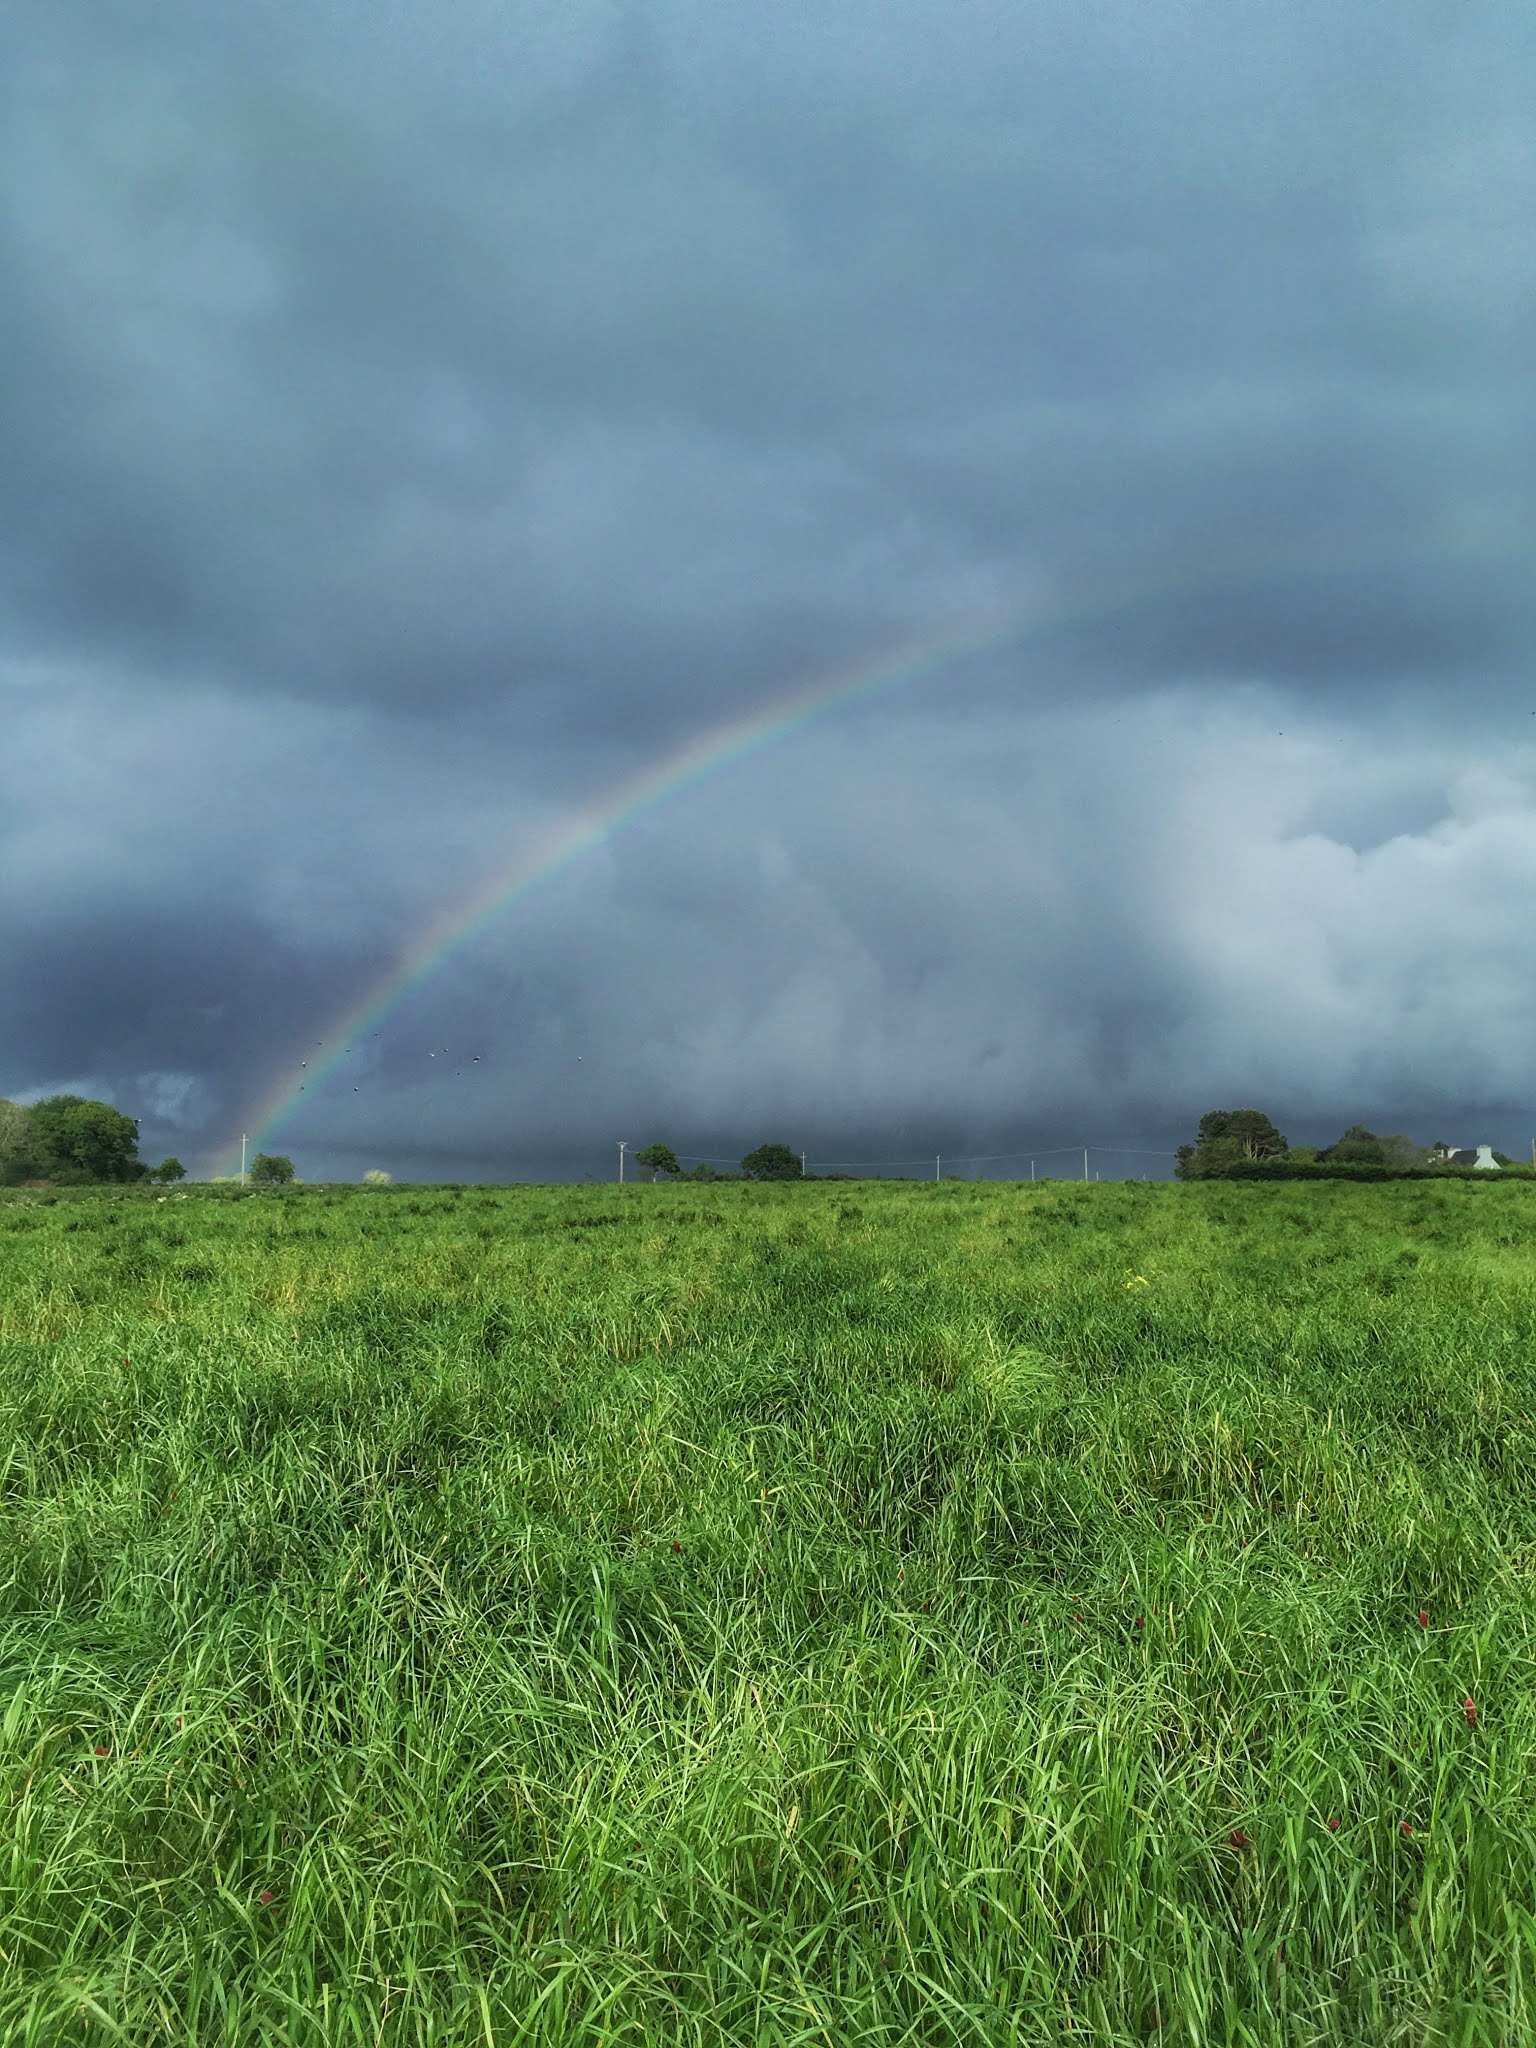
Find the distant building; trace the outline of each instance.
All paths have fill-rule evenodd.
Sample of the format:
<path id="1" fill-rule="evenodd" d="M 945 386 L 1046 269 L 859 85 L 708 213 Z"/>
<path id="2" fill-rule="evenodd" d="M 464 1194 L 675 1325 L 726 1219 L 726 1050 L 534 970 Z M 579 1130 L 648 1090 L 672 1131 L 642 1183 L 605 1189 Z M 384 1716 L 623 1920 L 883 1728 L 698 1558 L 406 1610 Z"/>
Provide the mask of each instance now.
<path id="1" fill-rule="evenodd" d="M 1499 1170 L 1499 1162 L 1495 1159 L 1490 1145 L 1482 1144 L 1474 1148 L 1466 1148 L 1432 1151 L 1429 1156 L 1432 1163 L 1436 1163 L 1485 1170 Z"/>

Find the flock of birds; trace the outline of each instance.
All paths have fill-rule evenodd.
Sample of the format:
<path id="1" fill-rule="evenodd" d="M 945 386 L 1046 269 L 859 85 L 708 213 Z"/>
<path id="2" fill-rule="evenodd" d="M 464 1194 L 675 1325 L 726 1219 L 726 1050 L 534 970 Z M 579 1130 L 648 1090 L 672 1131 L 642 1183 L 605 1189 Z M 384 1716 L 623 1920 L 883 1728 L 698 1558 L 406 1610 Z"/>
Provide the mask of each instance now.
<path id="1" fill-rule="evenodd" d="M 482 1063 L 482 1055 L 476 1054 L 469 1057 L 469 1066 Z M 356 1048 L 347 1045 L 342 1054 L 343 1058 L 350 1056 Z M 306 1057 L 300 1061 L 300 1071 L 308 1070 L 308 1061 Z M 427 1056 L 434 1060 L 439 1057 L 439 1051 L 430 1049 Z M 451 1057 L 451 1048 L 441 1048 L 441 1057 Z M 315 1041 L 315 1050 L 323 1049 L 325 1041 Z M 298 1092 L 306 1092 L 307 1082 L 300 1082 Z M 354 1084 L 351 1092 L 361 1092 L 361 1084 Z M 466 1069 L 462 1068 L 456 1070 L 456 1077 L 462 1077 Z M 381 1035 L 376 1032 L 370 1035 L 376 1039 Z"/>
<path id="2" fill-rule="evenodd" d="M 481 1054 L 468 1055 L 467 1066 L 455 1070 L 455 1078 L 461 1078 L 473 1065 L 483 1063 Z M 428 1049 L 427 1057 L 434 1060 L 440 1057 L 452 1057 L 451 1049 L 446 1047 L 440 1050 Z M 356 1048 L 347 1045 L 342 1054 L 342 1058 L 350 1057 Z M 309 1063 L 307 1058 L 300 1060 L 300 1072 L 307 1071 Z M 307 1092 L 308 1081 L 300 1081 L 297 1092 Z M 315 1041 L 315 1050 L 323 1049 L 325 1041 Z M 362 1084 L 353 1084 L 352 1093 L 361 1092 Z M 377 1039 L 381 1034 L 375 1031 L 370 1037 Z M 581 1063 L 582 1055 L 575 1055 L 576 1062 Z M 466 1057 L 460 1052 L 459 1057 Z"/>

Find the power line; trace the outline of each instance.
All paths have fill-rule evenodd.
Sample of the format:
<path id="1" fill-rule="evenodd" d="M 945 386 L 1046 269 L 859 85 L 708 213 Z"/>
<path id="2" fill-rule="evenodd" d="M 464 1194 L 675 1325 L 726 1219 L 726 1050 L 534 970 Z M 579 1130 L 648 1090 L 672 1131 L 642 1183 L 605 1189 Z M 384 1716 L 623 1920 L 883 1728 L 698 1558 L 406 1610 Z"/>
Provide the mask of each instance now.
<path id="1" fill-rule="evenodd" d="M 1176 1156 L 1166 1148 L 1139 1148 L 1094 1145 L 1087 1148 L 1090 1152 L 1165 1157 Z"/>
<path id="2" fill-rule="evenodd" d="M 1023 1148 L 1003 1154 L 950 1156 L 951 1166 L 1000 1163 L 1016 1160 L 1032 1161 L 1067 1155 L 1102 1155 L 1155 1157 L 1171 1161 L 1175 1156 L 1173 1148 L 1156 1148 L 1096 1145 L 1067 1145 L 1048 1148 Z M 904 1167 L 925 1168 L 933 1161 L 937 1176 L 942 1154 L 898 1159 L 878 1159 L 834 1157 L 816 1162 L 819 1169 L 850 1167 L 889 1169 Z M 740 1160 L 702 1155 L 677 1154 L 679 1161 L 739 1168 Z M 802 1172 L 807 1172 L 807 1154 L 801 1153 Z"/>

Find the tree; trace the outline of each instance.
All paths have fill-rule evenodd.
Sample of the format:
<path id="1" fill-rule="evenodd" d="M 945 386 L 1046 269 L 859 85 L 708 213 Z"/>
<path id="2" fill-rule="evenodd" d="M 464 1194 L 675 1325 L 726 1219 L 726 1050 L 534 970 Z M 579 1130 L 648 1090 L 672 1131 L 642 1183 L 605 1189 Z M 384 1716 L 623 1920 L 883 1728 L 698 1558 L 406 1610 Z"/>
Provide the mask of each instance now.
<path id="1" fill-rule="evenodd" d="M 1382 1141 L 1361 1124 L 1352 1124 L 1345 1131 L 1340 1139 L 1319 1154 L 1319 1160 L 1329 1163 L 1386 1164 Z"/>
<path id="2" fill-rule="evenodd" d="M 392 1177 L 387 1171 L 380 1169 L 371 1169 L 366 1171 L 363 1177 L 364 1185 L 371 1188 L 381 1188 L 389 1186 L 392 1181 Z"/>
<path id="3" fill-rule="evenodd" d="M 38 1174 L 40 1159 L 39 1137 L 30 1110 L 8 1100 L 0 1099 L 0 1186 L 17 1184 Z"/>
<path id="4" fill-rule="evenodd" d="M 287 1184 L 294 1179 L 294 1169 L 291 1159 L 281 1155 L 270 1156 L 263 1153 L 258 1153 L 250 1168 L 249 1177 L 252 1184 L 260 1186 L 275 1186 Z"/>
<path id="5" fill-rule="evenodd" d="M 1265 1113 L 1252 1109 L 1210 1111 L 1200 1119 L 1195 1144 L 1180 1146 L 1176 1155 L 1176 1175 L 1182 1179 L 1207 1178 L 1243 1161 L 1281 1157 L 1287 1150 L 1287 1140 Z"/>
<path id="6" fill-rule="evenodd" d="M 649 1169 L 651 1181 L 655 1181 L 660 1173 L 672 1177 L 681 1177 L 682 1171 L 673 1149 L 665 1144 L 653 1143 L 635 1155 L 637 1164 Z"/>
<path id="7" fill-rule="evenodd" d="M 746 1178 L 757 1181 L 803 1179 L 803 1169 L 799 1155 L 783 1144 L 764 1144 L 744 1157 L 741 1162 L 741 1171 Z"/>
<path id="8" fill-rule="evenodd" d="M 37 1135 L 41 1175 L 62 1183 L 129 1182 L 143 1178 L 144 1168 L 137 1156 L 137 1123 L 107 1104 L 71 1095 L 49 1097 L 31 1107 L 30 1116 Z"/>
<path id="9" fill-rule="evenodd" d="M 148 1171 L 146 1179 L 164 1184 L 171 1184 L 185 1178 L 186 1170 L 181 1161 L 173 1156 L 169 1156 L 161 1162 L 159 1166 Z"/>
<path id="10" fill-rule="evenodd" d="M 1428 1149 L 1420 1145 L 1403 1133 L 1385 1135 L 1377 1141 L 1385 1164 L 1393 1169 L 1420 1168 L 1428 1164 Z"/>

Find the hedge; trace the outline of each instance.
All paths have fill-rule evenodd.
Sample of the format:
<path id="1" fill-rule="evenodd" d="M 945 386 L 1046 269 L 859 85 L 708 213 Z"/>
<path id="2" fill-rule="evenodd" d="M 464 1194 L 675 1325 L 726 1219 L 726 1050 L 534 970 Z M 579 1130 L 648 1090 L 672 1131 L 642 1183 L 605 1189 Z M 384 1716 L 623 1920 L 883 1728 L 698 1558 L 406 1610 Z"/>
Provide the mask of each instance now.
<path id="1" fill-rule="evenodd" d="M 1472 1167 L 1393 1167 L 1364 1162 L 1310 1163 L 1275 1159 L 1245 1161 L 1207 1173 L 1191 1177 L 1196 1179 L 1379 1182 L 1401 1180 L 1438 1181 L 1478 1181 L 1497 1178 L 1536 1178 L 1536 1167 L 1517 1164 L 1491 1171 Z"/>

